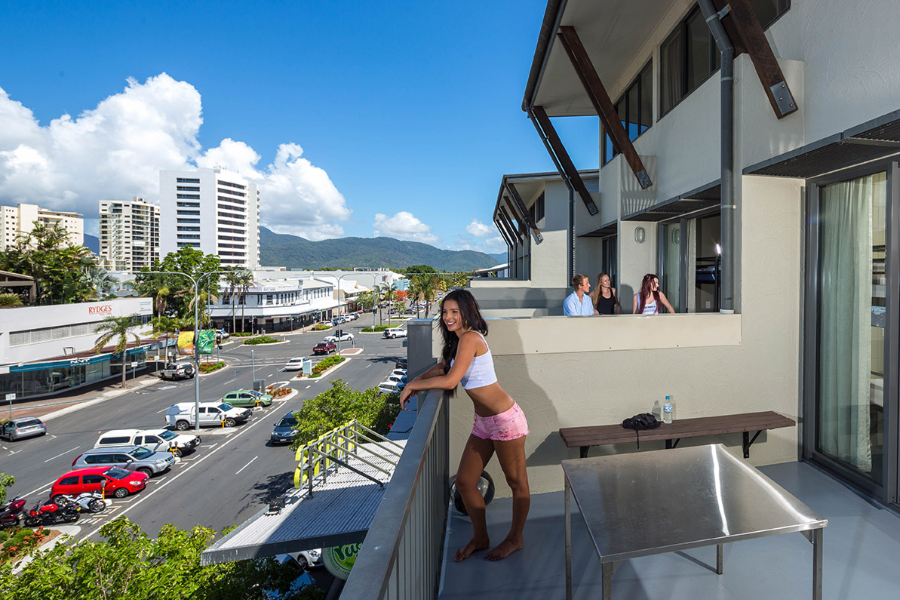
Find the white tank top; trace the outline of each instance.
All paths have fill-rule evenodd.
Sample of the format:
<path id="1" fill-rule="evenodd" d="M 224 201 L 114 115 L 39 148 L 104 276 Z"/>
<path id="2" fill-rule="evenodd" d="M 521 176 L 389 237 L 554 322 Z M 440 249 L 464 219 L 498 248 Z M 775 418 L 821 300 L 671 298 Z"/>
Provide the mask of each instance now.
<path id="1" fill-rule="evenodd" d="M 495 372 L 490 349 L 483 335 L 479 332 L 474 332 L 481 336 L 487 350 L 486 353 L 480 356 L 474 356 L 466 372 L 462 377 L 460 382 L 464 389 L 468 390 L 488 386 L 498 381 Z M 451 360 L 451 368 L 455 361 Z"/>
<path id="2" fill-rule="evenodd" d="M 657 305 L 656 299 L 651 295 L 648 299 L 652 298 L 652 302 L 647 302 L 644 306 L 643 310 L 641 314 L 657 314 L 659 311 Z M 640 306 L 640 298 L 639 294 L 635 294 L 635 296 L 638 300 L 638 306 Z"/>

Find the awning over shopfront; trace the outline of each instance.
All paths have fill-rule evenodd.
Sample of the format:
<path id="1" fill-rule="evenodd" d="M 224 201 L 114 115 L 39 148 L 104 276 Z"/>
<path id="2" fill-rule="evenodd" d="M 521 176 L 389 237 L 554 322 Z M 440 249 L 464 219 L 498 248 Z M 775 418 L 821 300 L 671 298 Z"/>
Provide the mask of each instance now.
<path id="1" fill-rule="evenodd" d="M 754 165 L 748 167 L 743 170 L 743 175 L 761 175 L 807 179 L 813 178 L 846 168 L 900 154 L 900 111 L 894 111 L 883 116 Z"/>

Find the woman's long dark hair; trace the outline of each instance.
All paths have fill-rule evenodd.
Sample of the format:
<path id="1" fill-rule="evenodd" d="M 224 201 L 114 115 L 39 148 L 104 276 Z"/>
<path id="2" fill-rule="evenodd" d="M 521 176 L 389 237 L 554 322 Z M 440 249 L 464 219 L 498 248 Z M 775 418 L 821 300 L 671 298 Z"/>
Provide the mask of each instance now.
<path id="1" fill-rule="evenodd" d="M 661 306 L 659 290 L 652 291 L 652 286 L 653 280 L 659 278 L 654 274 L 647 273 L 643 278 L 641 286 L 639 301 L 638 314 L 642 314 L 647 300 L 651 294 L 653 295 L 656 303 L 656 311 L 657 313 L 661 312 L 660 308 Z"/>
<path id="2" fill-rule="evenodd" d="M 466 290 L 456 289 L 448 293 L 442 300 L 440 306 L 440 312 L 439 325 L 443 339 L 442 357 L 444 364 L 444 374 L 449 372 L 451 360 L 455 358 L 459 342 L 459 336 L 448 330 L 443 320 L 443 311 L 444 305 L 449 299 L 456 302 L 465 328 L 479 332 L 483 335 L 487 335 L 488 327 L 481 315 L 477 302 L 472 294 Z"/>

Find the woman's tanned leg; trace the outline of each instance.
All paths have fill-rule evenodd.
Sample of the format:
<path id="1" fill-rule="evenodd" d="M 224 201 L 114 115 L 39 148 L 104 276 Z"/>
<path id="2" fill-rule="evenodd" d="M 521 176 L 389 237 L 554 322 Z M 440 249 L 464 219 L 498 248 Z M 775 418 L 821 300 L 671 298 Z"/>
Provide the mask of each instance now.
<path id="1" fill-rule="evenodd" d="M 470 434 L 461 458 L 456 477 L 455 486 L 460 493 L 473 526 L 473 537 L 465 546 L 456 552 L 454 560 L 458 562 L 467 558 L 475 551 L 489 547 L 490 542 L 486 524 L 484 499 L 477 486 L 481 475 L 494 452 L 493 442 Z"/>
<path id="2" fill-rule="evenodd" d="M 523 532 L 530 505 L 530 492 L 528 484 L 524 446 L 526 437 L 522 437 L 508 441 L 493 440 L 493 446 L 513 495 L 512 524 L 507 538 L 485 556 L 490 560 L 501 560 L 523 547 Z"/>

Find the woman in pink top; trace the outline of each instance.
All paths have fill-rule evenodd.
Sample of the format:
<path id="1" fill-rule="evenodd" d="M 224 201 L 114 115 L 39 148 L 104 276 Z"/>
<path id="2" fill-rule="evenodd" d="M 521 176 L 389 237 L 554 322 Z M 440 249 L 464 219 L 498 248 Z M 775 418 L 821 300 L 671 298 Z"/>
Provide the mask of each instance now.
<path id="1" fill-rule="evenodd" d="M 513 495 L 513 512 L 511 528 L 506 538 L 485 556 L 490 560 L 501 560 L 523 547 L 523 531 L 530 504 L 530 494 L 526 470 L 525 437 L 529 432 L 525 417 L 515 400 L 497 384 L 490 350 L 484 337 L 489 331 L 472 294 L 465 290 L 453 290 L 442 301 L 440 326 L 444 342 L 441 362 L 413 380 L 401 391 L 400 404 L 403 409 L 411 396 L 422 390 L 435 389 L 455 390 L 460 382 L 474 403 L 474 425 L 463 452 L 458 469 L 455 484 L 461 495 L 474 529 L 473 538 L 454 555 L 457 562 L 469 557 L 474 551 L 486 549 L 490 544 L 485 517 L 485 503 L 477 484 L 485 467 L 495 452 Z"/>

